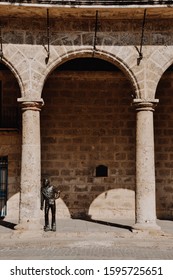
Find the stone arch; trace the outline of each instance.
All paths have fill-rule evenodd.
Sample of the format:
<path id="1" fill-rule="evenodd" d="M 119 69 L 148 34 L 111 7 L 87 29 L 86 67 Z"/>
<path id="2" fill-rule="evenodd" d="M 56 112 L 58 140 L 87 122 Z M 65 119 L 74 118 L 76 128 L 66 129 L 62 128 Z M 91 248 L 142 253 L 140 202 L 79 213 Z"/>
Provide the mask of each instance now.
<path id="1" fill-rule="evenodd" d="M 40 80 L 38 84 L 42 88 L 38 91 L 41 93 L 45 82 L 49 75 L 55 68 L 69 60 L 76 58 L 85 57 L 92 57 L 93 53 L 93 49 L 85 49 L 87 48 L 81 49 L 82 48 L 78 49 L 75 49 L 68 51 L 67 50 L 60 55 L 62 56 L 56 56 L 56 58 L 50 60 L 47 65 L 47 68 L 42 69 L 39 70 L 43 72 L 40 79 Z M 103 50 L 98 50 L 94 53 L 94 57 L 104 60 L 116 65 L 121 70 L 122 70 L 131 83 L 134 90 L 134 94 L 136 98 L 140 98 L 140 90 L 137 79 L 136 78 L 133 72 L 130 68 L 123 60 L 111 53 L 107 52 Z"/>
<path id="2" fill-rule="evenodd" d="M 2 63 L 6 65 L 13 74 L 16 79 L 18 83 L 20 88 L 21 96 L 24 96 L 24 85 L 21 77 L 18 71 L 12 63 L 7 59 L 3 56 L 2 61 Z"/>
<path id="3" fill-rule="evenodd" d="M 156 90 L 159 82 L 163 74 L 173 63 L 173 55 L 172 57 L 173 47 L 171 46 L 166 46 L 158 47 L 157 45 L 157 49 L 152 52 L 148 60 L 148 64 L 146 76 L 147 86 L 147 90 L 149 99 L 155 99 Z"/>

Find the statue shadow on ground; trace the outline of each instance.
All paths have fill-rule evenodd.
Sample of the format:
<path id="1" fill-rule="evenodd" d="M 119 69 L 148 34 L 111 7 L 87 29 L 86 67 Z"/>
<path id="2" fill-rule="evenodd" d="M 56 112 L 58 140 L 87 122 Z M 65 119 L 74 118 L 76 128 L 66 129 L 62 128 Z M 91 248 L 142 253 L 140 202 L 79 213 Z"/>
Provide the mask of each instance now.
<path id="1" fill-rule="evenodd" d="M 10 229 L 15 230 L 15 227 L 17 224 L 11 222 L 5 221 L 2 219 L 0 219 L 0 226 L 2 226 Z"/>
<path id="2" fill-rule="evenodd" d="M 127 225 L 116 223 L 109 222 L 105 221 L 99 220 L 90 219 L 89 222 L 97 223 L 100 224 L 113 227 L 120 228 L 128 230 L 132 232 L 132 227 Z"/>
<path id="3" fill-rule="evenodd" d="M 96 219 L 92 219 L 89 215 L 87 215 L 83 217 L 76 217 L 73 219 L 78 219 L 87 221 L 93 223 L 95 223 L 103 225 L 112 227 L 125 229 L 131 232 L 132 232 L 133 228 L 132 226 L 122 224 L 110 222 Z"/>

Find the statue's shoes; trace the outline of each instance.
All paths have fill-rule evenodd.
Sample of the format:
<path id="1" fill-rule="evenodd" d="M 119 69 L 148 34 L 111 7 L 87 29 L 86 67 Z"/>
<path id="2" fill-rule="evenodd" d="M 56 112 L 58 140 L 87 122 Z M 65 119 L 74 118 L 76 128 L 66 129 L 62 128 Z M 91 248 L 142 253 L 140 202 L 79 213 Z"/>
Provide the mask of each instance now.
<path id="1" fill-rule="evenodd" d="M 52 231 L 56 232 L 54 231 L 56 231 L 56 227 L 54 225 L 52 228 Z"/>
<path id="2" fill-rule="evenodd" d="M 44 230 L 45 232 L 50 231 L 50 228 L 49 227 L 45 227 Z"/>

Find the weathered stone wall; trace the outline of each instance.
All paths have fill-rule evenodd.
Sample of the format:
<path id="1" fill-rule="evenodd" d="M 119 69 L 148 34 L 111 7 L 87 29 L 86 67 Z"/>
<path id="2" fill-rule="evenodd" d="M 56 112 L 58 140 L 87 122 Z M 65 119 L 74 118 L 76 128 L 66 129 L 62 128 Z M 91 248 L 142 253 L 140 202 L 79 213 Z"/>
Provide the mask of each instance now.
<path id="1" fill-rule="evenodd" d="M 84 45 L 91 46 L 93 45 L 95 30 L 95 18 L 85 20 L 78 18 L 70 19 L 67 23 L 67 19 L 62 17 L 58 18 L 50 18 L 50 44 L 58 46 Z M 97 45 L 118 46 L 135 46 L 140 44 L 141 38 L 142 20 L 132 19 L 102 19 L 101 15 L 98 19 L 97 36 Z M 47 44 L 47 36 L 46 13 L 45 15 L 45 19 L 35 19 L 31 20 L 27 18 L 13 18 L 8 19 L 2 17 L 2 35 L 4 43 L 9 43 L 19 45 L 40 45 L 44 48 L 43 44 Z M 144 45 L 172 45 L 173 41 L 171 34 L 173 23 L 173 19 L 153 19 L 147 18 L 146 20 L 144 34 Z"/>
<path id="2" fill-rule="evenodd" d="M 134 190 L 135 184 L 135 136 L 135 114 L 130 106 L 131 100 L 131 92 L 128 88 L 129 81 L 120 73 L 98 73 L 94 75 L 89 73 L 64 73 L 54 71 L 49 77 L 44 87 L 43 96 L 45 103 L 41 113 L 42 133 L 42 175 L 49 175 L 53 182 L 61 187 L 63 199 L 70 209 L 71 213 L 78 211 L 87 212 L 97 219 L 100 213 L 103 217 L 107 214 L 118 217 L 127 213 L 133 216 L 134 212 L 134 195 L 127 190 Z M 172 217 L 173 199 L 172 194 L 172 127 L 172 81 L 173 75 L 171 71 L 167 71 L 159 83 L 156 96 L 160 101 L 154 113 L 155 135 L 156 182 L 157 216 L 162 217 Z M 8 217 L 18 216 L 18 198 L 15 194 L 19 191 L 20 177 L 20 160 L 21 136 L 19 132 L 0 132 L 1 156 L 9 155 L 9 168 Z M 8 101 L 12 91 L 16 105 L 16 99 L 19 94 L 19 89 L 13 75 L 2 70 L 0 76 L 3 83 L 3 90 Z M 108 165 L 108 178 L 95 178 L 95 167 L 100 164 Z M 128 139 L 122 136 L 121 129 L 126 129 L 134 131 L 129 133 Z M 63 217 L 64 205 L 58 201 L 60 209 L 58 213 Z M 124 105 L 133 120 L 130 121 L 128 116 L 124 115 Z M 89 95 L 89 104 L 85 102 Z M 14 103 L 12 97 L 9 104 Z M 103 89 L 98 94 L 98 88 Z"/>
<path id="3" fill-rule="evenodd" d="M 69 20 L 63 17 L 54 19 L 50 18 L 50 56 L 46 64 L 45 59 L 47 55 L 46 14 L 45 19 L 15 18 L 7 18 L 1 16 L 3 45 L 3 62 L 7 64 L 14 73 L 20 86 L 22 101 L 39 101 L 41 95 L 46 103 L 41 112 L 42 172 L 42 176 L 49 175 L 54 184 L 60 185 L 62 192 L 62 198 L 68 207 L 71 215 L 98 215 L 97 211 L 102 207 L 102 212 L 107 216 L 108 205 L 112 205 L 113 213 L 130 211 L 134 214 L 135 164 L 135 110 L 131 107 L 132 97 L 150 101 L 154 99 L 158 82 L 166 69 L 172 64 L 173 56 L 172 19 L 151 19 L 147 18 L 144 35 L 143 58 L 138 66 L 137 63 L 138 53 L 135 47 L 140 45 L 142 20 L 119 20 L 98 18 L 98 26 L 95 57 L 107 60 L 115 64 L 126 73 L 126 78 L 121 72 L 115 73 L 76 73 L 60 73 L 55 71 L 50 74 L 57 66 L 72 58 L 79 57 L 91 57 L 93 53 L 95 18 L 89 19 L 74 18 Z M 170 121 L 171 117 L 171 77 L 167 85 L 164 78 L 160 83 L 157 94 L 160 102 L 154 114 L 156 119 L 156 160 L 157 192 L 157 207 L 159 215 L 169 215 L 172 207 L 171 150 L 171 129 L 169 129 L 167 121 L 163 122 L 165 111 Z M 1 133 L 2 151 L 8 150 L 9 160 L 9 170 L 14 169 L 9 174 L 12 182 L 9 193 L 14 194 L 18 187 L 18 178 L 21 142 L 20 135 L 5 132 Z M 108 166 L 108 176 L 99 178 L 95 176 L 96 167 L 100 164 Z M 123 199 L 129 195 L 129 201 Z M 5 156 L 5 152 L 0 153 Z M 15 160 L 13 165 L 13 155 Z M 116 203 L 121 201 L 121 205 Z M 112 193 L 113 189 L 117 190 Z"/>
<path id="4" fill-rule="evenodd" d="M 107 200 L 109 199 L 113 215 L 125 214 L 129 211 L 134 214 L 134 206 L 130 197 L 128 199 L 125 193 L 121 198 L 124 202 L 118 200 L 118 192 L 110 197 L 109 190 L 114 189 L 128 189 L 134 191 L 135 187 L 135 113 L 131 105 L 132 98 L 131 96 L 132 90 L 129 82 L 121 72 L 60 72 L 54 71 L 47 80 L 43 92 L 43 97 L 45 105 L 41 113 L 42 171 L 42 176 L 49 176 L 55 185 L 59 185 L 62 191 L 62 197 L 69 209 L 71 215 L 87 215 L 91 204 L 100 194 L 104 194 L 105 199 L 96 202 L 99 204 L 99 210 L 103 215 L 107 208 Z M 96 167 L 100 165 L 104 165 L 108 167 L 108 177 L 96 177 Z"/>
<path id="5" fill-rule="evenodd" d="M 160 100 L 158 105 L 154 114 L 155 124 L 155 147 L 156 169 L 156 179 L 157 201 L 157 205 L 158 215 L 162 217 L 172 217 L 173 203 L 173 93 L 173 71 L 167 71 L 163 76 L 158 86 L 156 97 Z"/>
<path id="6" fill-rule="evenodd" d="M 8 217 L 18 219 L 19 205 L 19 201 L 20 179 L 20 172 L 21 150 L 21 131 L 16 129 L 12 129 L 6 128 L 8 129 L 0 129 L 0 156 L 8 156 L 8 203 L 7 205 Z M 2 83 L 3 103 L 3 110 L 7 110 L 8 108 L 13 111 L 18 106 L 17 99 L 20 95 L 20 90 L 15 77 L 13 75 L 10 70 L 0 70 L 0 79 Z M 20 118 L 19 121 L 20 123 Z"/>
<path id="7" fill-rule="evenodd" d="M 41 95 L 43 85 L 45 80 L 51 71 L 59 64 L 67 60 L 76 56 L 91 56 L 93 52 L 94 37 L 95 29 L 95 19 L 68 19 L 61 17 L 57 19 L 50 18 L 50 57 L 46 64 L 45 61 L 47 54 L 46 49 L 47 43 L 46 14 L 44 19 L 34 19 L 34 20 L 19 18 L 2 18 L 2 23 L 4 27 L 2 28 L 4 61 L 6 58 L 8 62 L 13 69 L 18 79 L 23 97 L 38 99 Z M 98 25 L 95 56 L 101 58 L 105 59 L 118 65 L 129 77 L 134 88 L 134 94 L 137 98 L 154 99 L 155 91 L 159 80 L 164 71 L 172 64 L 172 48 L 173 43 L 172 38 L 172 19 L 167 19 L 155 20 L 147 19 L 144 36 L 143 59 L 139 65 L 137 65 L 137 59 L 139 55 L 135 47 L 140 45 L 141 37 L 142 20 L 118 20 L 110 19 L 110 20 L 99 18 Z"/>

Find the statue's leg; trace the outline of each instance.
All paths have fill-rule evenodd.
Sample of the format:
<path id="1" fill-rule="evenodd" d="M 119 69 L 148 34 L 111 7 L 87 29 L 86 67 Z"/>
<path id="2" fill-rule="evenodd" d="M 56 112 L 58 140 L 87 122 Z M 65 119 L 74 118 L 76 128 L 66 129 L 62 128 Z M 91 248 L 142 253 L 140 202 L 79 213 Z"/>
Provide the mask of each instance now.
<path id="1" fill-rule="evenodd" d="M 49 231 L 50 230 L 49 223 L 49 204 L 48 201 L 45 205 L 45 225 L 44 229 L 45 231 Z"/>
<path id="2" fill-rule="evenodd" d="M 54 203 L 51 207 L 52 215 L 52 231 L 56 231 L 56 206 L 55 201 Z"/>

